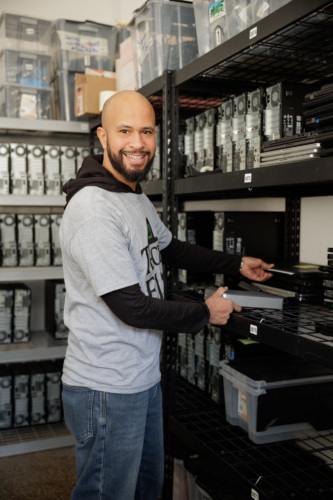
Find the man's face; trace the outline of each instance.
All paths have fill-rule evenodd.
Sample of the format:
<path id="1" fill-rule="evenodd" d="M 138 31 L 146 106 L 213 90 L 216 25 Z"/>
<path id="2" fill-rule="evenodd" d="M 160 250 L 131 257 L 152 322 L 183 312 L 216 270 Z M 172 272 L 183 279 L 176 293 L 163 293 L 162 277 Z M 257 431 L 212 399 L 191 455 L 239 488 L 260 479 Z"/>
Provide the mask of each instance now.
<path id="1" fill-rule="evenodd" d="M 155 117 L 151 106 L 146 102 L 140 99 L 135 99 L 135 101 L 130 103 L 126 103 L 116 108 L 116 112 L 110 121 L 106 137 L 106 146 L 108 158 L 113 169 L 120 174 L 120 179 L 131 183 L 140 182 L 145 176 L 153 163 L 156 145 Z"/>
<path id="2" fill-rule="evenodd" d="M 109 160 L 113 168 L 127 181 L 131 183 L 136 182 L 142 182 L 149 171 L 154 161 L 154 155 L 152 156 L 149 151 L 142 151 L 138 150 L 130 152 L 125 150 L 119 150 L 118 154 L 112 152 L 109 141 L 107 138 L 107 152 Z M 130 158 L 131 160 L 130 164 L 126 163 L 126 158 Z"/>

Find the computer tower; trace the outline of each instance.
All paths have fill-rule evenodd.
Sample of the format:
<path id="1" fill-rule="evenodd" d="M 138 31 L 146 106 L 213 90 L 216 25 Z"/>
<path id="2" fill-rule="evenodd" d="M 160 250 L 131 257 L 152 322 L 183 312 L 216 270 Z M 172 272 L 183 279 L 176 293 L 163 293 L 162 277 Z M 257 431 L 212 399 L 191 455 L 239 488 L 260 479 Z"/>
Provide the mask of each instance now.
<path id="1" fill-rule="evenodd" d="M 22 283 L 13 283 L 14 295 L 13 327 L 13 333 L 12 340 L 14 343 L 27 342 L 30 340 L 30 328 L 31 306 L 31 289 L 26 285 Z"/>
<path id="2" fill-rule="evenodd" d="M 13 363 L 10 365 L 10 369 L 13 379 L 13 395 L 12 399 L 13 407 L 13 427 L 20 427 L 29 426 L 30 422 L 29 409 L 30 395 L 29 393 L 30 387 L 29 383 L 30 379 L 30 373 L 26 364 L 22 363 Z"/>
<path id="3" fill-rule="evenodd" d="M 27 160 L 27 148 L 25 144 L 12 143 L 10 146 L 10 161 L 11 183 L 11 190 L 12 194 L 20 195 L 24 195 L 28 194 L 28 183 Z"/>
<path id="4" fill-rule="evenodd" d="M 10 171 L 10 144 L 0 144 L 0 195 L 6 195 L 11 192 Z"/>
<path id="5" fill-rule="evenodd" d="M 0 284 L 0 344 L 6 344 L 11 343 L 12 339 L 12 324 L 13 320 L 14 298 L 14 290 L 10 284 Z"/>
<path id="6" fill-rule="evenodd" d="M 65 325 L 63 316 L 64 312 L 65 297 L 66 291 L 65 285 L 63 280 L 45 280 L 45 329 L 57 339 L 63 339 L 68 337 L 68 329 Z"/>
<path id="7" fill-rule="evenodd" d="M 34 216 L 31 214 L 17 214 L 17 233 L 18 255 L 18 266 L 34 266 L 35 262 L 34 249 Z"/>
<path id="8" fill-rule="evenodd" d="M 280 262 L 284 260 L 284 236 L 285 232 L 284 223 L 285 218 L 283 212 L 225 212 L 225 250 L 227 253 L 259 257 L 269 263 Z"/>
<path id="9" fill-rule="evenodd" d="M 246 132 L 246 104 L 247 98 L 245 93 L 240 95 L 233 98 L 233 105 L 232 128 L 233 152 L 233 171 L 245 170 L 246 163 L 245 165 L 246 152 L 246 144 L 245 140 Z"/>
<path id="10" fill-rule="evenodd" d="M 247 93 L 247 99 L 246 128 L 246 169 L 256 168 L 260 166 L 260 156 L 263 134 L 263 124 L 264 96 L 264 91 L 261 87 L 253 91 Z"/>
<path id="11" fill-rule="evenodd" d="M 205 170 L 214 170 L 215 166 L 215 139 L 216 131 L 215 133 L 216 125 L 216 108 L 211 108 L 204 112 L 205 116 L 204 135 L 204 166 Z"/>
<path id="12" fill-rule="evenodd" d="M 178 214 L 178 239 L 182 241 L 187 241 L 188 243 L 195 244 L 212 249 L 213 245 L 214 213 L 207 211 L 202 212 L 184 212 Z M 178 274 L 178 278 L 181 283 L 200 285 L 205 285 L 210 284 L 214 281 L 212 275 L 206 272 L 204 268 L 192 270 L 179 270 Z"/>
<path id="13" fill-rule="evenodd" d="M 225 239 L 224 240 L 225 224 L 225 212 L 215 212 L 214 215 L 213 243 L 213 250 L 224 251 Z M 221 273 L 219 273 L 214 275 L 214 282 L 216 286 L 223 286 L 224 280 L 224 275 Z"/>
<path id="14" fill-rule="evenodd" d="M 302 85 L 290 84 L 284 82 L 280 82 L 266 88 L 265 97 L 264 122 L 264 132 L 265 140 L 268 141 L 291 136 L 302 133 L 304 127 L 303 120 L 303 102 L 306 91 Z"/>
<path id="15" fill-rule="evenodd" d="M 43 146 L 27 145 L 27 153 L 28 175 L 28 190 L 30 195 L 44 195 L 45 191 L 44 166 L 44 151 Z"/>
<path id="16" fill-rule="evenodd" d="M 46 423 L 51 423 L 60 422 L 62 418 L 61 385 L 62 367 L 62 360 L 47 360 L 41 362 L 45 375 L 46 379 Z"/>
<path id="17" fill-rule="evenodd" d="M 51 244 L 51 262 L 53 266 L 58 266 L 62 265 L 62 254 L 60 245 L 59 234 L 59 230 L 62 217 L 60 214 L 51 214 L 50 217 Z"/>
<path id="18" fill-rule="evenodd" d="M 195 168 L 198 172 L 202 171 L 202 170 L 205 165 L 205 159 L 204 136 L 204 130 L 206 123 L 206 117 L 205 113 L 200 113 L 193 118 L 195 118 L 194 139 L 195 166 Z"/>
<path id="19" fill-rule="evenodd" d="M 81 167 L 84 159 L 91 154 L 90 151 L 89 147 L 83 146 L 85 147 L 80 146 L 76 147 L 76 173 Z"/>
<path id="20" fill-rule="evenodd" d="M 13 383 L 12 374 L 7 365 L 1 364 L 0 367 L 0 429 L 6 429 L 12 427 L 13 410 L 12 399 Z"/>
<path id="21" fill-rule="evenodd" d="M 46 378 L 44 370 L 40 362 L 31 362 L 25 364 L 29 370 L 30 374 L 29 382 L 30 402 L 30 425 L 42 424 L 46 423 L 46 410 L 45 406 L 46 398 Z"/>
<path id="22" fill-rule="evenodd" d="M 195 118 L 192 117 L 185 120 L 185 127 L 184 144 L 185 166 L 189 166 L 194 167 L 195 165 L 194 138 L 195 122 Z"/>
<path id="23" fill-rule="evenodd" d="M 16 267 L 18 264 L 18 258 L 17 235 L 17 223 L 16 214 L 10 214 L 4 213 L 0 215 L 0 262 L 2 267 Z"/>
<path id="24" fill-rule="evenodd" d="M 60 169 L 61 173 L 61 187 L 67 182 L 71 179 L 75 179 L 76 175 L 76 148 L 67 146 L 60 146 L 60 159 L 61 165 Z"/>
<path id="25" fill-rule="evenodd" d="M 50 216 L 47 214 L 34 214 L 34 236 L 35 258 L 35 266 L 51 266 L 51 259 L 50 220 Z"/>
<path id="26" fill-rule="evenodd" d="M 60 195 L 61 193 L 60 156 L 61 151 L 59 146 L 44 145 L 45 161 L 45 193 L 48 195 Z"/>

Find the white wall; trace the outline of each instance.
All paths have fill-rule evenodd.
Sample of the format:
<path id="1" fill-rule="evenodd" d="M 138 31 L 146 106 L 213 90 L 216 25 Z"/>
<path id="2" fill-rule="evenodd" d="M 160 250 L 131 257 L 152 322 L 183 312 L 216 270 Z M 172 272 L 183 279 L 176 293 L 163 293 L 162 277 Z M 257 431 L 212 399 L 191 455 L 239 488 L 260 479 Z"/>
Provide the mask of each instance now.
<path id="1" fill-rule="evenodd" d="M 100 0 L 96 2 L 92 0 L 85 0 L 84 2 L 75 0 L 1 0 L 0 8 L 2 12 L 24 15 L 52 21 L 56 19 L 64 19 L 80 21 L 88 20 L 101 23 L 113 25 L 119 20 L 129 21 L 132 17 L 133 11 L 144 3 L 144 0 L 128 0 L 124 1 L 118 0 Z"/>

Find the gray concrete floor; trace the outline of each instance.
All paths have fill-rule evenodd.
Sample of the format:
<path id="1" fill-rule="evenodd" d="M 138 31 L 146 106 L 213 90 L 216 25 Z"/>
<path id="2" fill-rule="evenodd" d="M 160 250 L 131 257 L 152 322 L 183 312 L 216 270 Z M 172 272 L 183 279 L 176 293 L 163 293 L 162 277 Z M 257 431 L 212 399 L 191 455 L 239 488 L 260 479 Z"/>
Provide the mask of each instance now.
<path id="1" fill-rule="evenodd" d="M 71 491 L 75 483 L 75 447 L 67 447 L 58 449 L 0 458 L 0 500 L 70 500 Z"/>

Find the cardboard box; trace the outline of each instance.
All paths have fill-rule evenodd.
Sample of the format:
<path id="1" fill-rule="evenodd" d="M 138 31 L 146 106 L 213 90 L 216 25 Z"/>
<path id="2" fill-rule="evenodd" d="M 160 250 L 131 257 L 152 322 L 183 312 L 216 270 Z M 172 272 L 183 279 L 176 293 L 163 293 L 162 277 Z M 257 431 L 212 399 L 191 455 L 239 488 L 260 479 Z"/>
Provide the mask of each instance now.
<path id="1" fill-rule="evenodd" d="M 108 78 L 103 76 L 80 74 L 76 74 L 75 79 L 75 116 L 77 117 L 97 115 L 100 114 L 99 107 L 99 92 L 108 90 L 116 92 L 116 78 Z"/>

